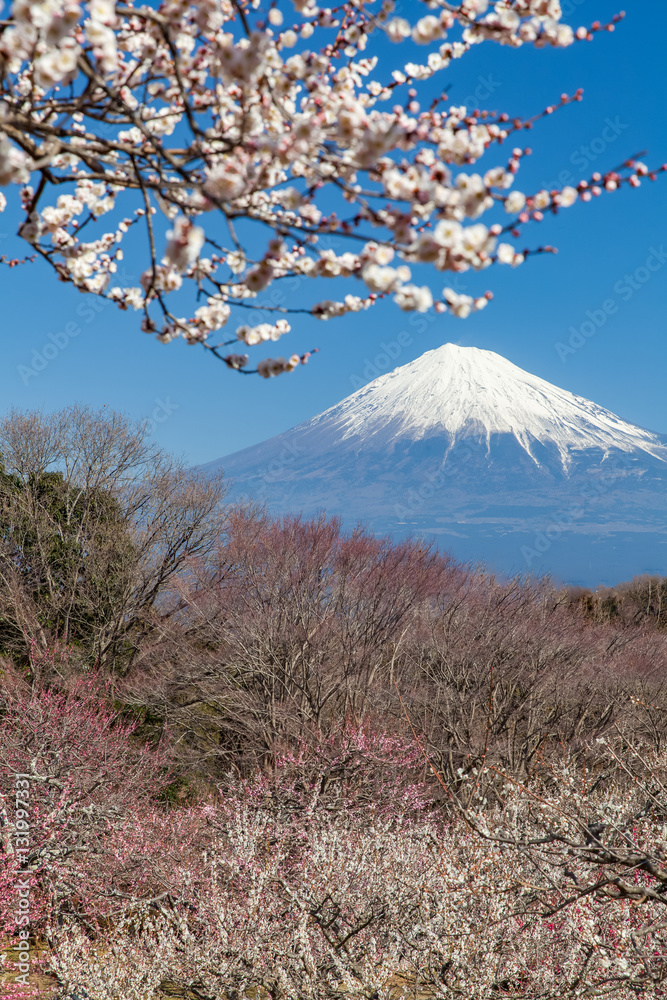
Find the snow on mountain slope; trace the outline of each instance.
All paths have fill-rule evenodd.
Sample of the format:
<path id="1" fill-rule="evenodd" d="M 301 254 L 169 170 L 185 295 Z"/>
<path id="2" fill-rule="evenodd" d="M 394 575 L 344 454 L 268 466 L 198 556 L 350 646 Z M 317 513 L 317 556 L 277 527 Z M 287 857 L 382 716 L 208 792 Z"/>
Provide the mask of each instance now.
<path id="1" fill-rule="evenodd" d="M 245 496 L 264 502 L 272 513 L 338 514 L 349 527 L 361 521 L 375 532 L 400 537 L 413 533 L 432 538 L 462 560 L 481 560 L 505 572 L 550 572 L 574 583 L 614 582 L 642 572 L 667 574 L 667 438 L 626 422 L 608 410 L 527 373 L 494 352 L 447 344 L 373 381 L 323 413 L 271 439 L 208 464 L 204 469 L 224 469 L 232 487 L 232 498 Z"/>
<path id="2" fill-rule="evenodd" d="M 656 435 L 625 422 L 609 411 L 524 371 L 494 352 L 447 344 L 377 379 L 309 422 L 302 428 L 335 427 L 342 440 L 362 438 L 364 447 L 379 448 L 405 437 L 414 441 L 445 433 L 453 444 L 457 439 L 473 436 L 484 438 L 489 449 L 492 434 L 511 434 L 535 462 L 539 464 L 532 448 L 534 441 L 556 445 L 565 469 L 569 463 L 571 449 L 599 448 L 606 453 L 613 449 L 628 451 L 640 450 L 667 461 L 667 449 Z"/>

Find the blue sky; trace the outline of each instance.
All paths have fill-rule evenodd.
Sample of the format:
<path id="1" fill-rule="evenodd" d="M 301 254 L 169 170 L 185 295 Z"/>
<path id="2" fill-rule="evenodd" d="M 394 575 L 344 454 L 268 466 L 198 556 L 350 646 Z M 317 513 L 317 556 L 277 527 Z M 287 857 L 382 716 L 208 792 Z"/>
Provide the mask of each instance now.
<path id="1" fill-rule="evenodd" d="M 667 174 L 655 181 L 575 206 L 527 231 L 517 245 L 556 244 L 559 255 L 533 258 L 517 269 L 495 268 L 481 275 L 464 275 L 460 289 L 478 294 L 491 287 L 496 297 L 486 310 L 464 321 L 445 316 L 404 314 L 387 302 L 366 313 L 323 323 L 306 316 L 294 317 L 292 334 L 280 344 L 280 353 L 320 348 L 308 367 L 270 381 L 235 375 L 201 349 L 176 341 L 164 347 L 140 332 L 138 313 L 123 313 L 63 285 L 41 263 L 1 270 L 3 357 L 0 392 L 3 405 L 51 410 L 75 401 L 122 410 L 137 418 L 156 416 L 155 438 L 193 463 L 209 461 L 277 434 L 335 403 L 369 379 L 448 341 L 494 350 L 525 369 L 611 409 L 630 421 L 667 434 L 667 321 Z M 629 155 L 646 148 L 649 167 L 667 161 L 667 131 L 664 126 L 667 89 L 664 62 L 667 4 L 633 5 L 617 30 L 563 51 L 510 50 L 490 44 L 479 45 L 445 76 L 451 103 L 461 103 L 476 90 L 483 106 L 526 117 L 582 86 L 584 100 L 539 123 L 526 139 L 535 153 L 525 161 L 516 186 L 527 192 L 557 183 L 560 174 L 569 175 L 566 183 L 619 164 Z M 610 18 L 619 8 L 609 0 L 562 0 L 572 26 Z M 23 256 L 26 247 L 11 234 L 17 218 L 10 209 L 0 219 L 0 253 Z M 24 369 L 54 340 L 59 350 L 39 373 L 26 379 Z M 417 278 L 440 293 L 447 276 L 420 271 Z M 566 355 L 557 344 L 582 344 Z M 388 46 L 385 56 L 396 59 L 401 49 Z M 481 160 L 482 169 L 506 158 Z M 334 284 L 326 286 L 327 297 L 336 297 Z M 403 9 L 422 6 L 403 1 Z"/>

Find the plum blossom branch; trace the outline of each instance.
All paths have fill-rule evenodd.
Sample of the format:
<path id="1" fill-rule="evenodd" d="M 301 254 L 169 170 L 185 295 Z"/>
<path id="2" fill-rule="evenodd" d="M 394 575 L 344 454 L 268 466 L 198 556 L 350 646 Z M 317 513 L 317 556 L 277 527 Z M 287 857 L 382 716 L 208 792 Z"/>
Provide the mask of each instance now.
<path id="1" fill-rule="evenodd" d="M 512 136 L 582 98 L 579 90 L 525 119 L 498 112 L 447 104 L 447 95 L 429 96 L 429 82 L 481 42 L 563 48 L 614 28 L 623 15 L 575 29 L 563 22 L 559 0 L 468 0 L 424 4 L 424 17 L 397 17 L 389 0 L 374 12 L 367 0 L 353 0 L 325 9 L 312 0 L 293 0 L 293 25 L 286 27 L 283 7 L 232 0 L 194 4 L 163 0 L 154 8 L 97 0 L 13 0 L 7 19 L 0 23 L 0 186 L 21 188 L 25 218 L 18 231 L 38 256 L 74 287 L 143 313 L 141 328 L 164 344 L 178 337 L 222 357 L 209 339 L 241 309 L 261 309 L 256 297 L 281 279 L 336 278 L 349 282 L 344 296 L 283 309 L 325 320 L 370 307 L 381 296 L 390 295 L 401 310 L 450 312 L 460 319 L 486 306 L 492 295 L 460 296 L 447 285 L 440 296 L 412 281 L 412 267 L 427 264 L 440 272 L 480 271 L 497 264 L 521 265 L 529 255 L 551 251 L 549 246 L 519 250 L 497 237 L 573 204 L 658 174 L 636 160 L 562 190 L 527 195 L 514 187 L 526 149 L 515 148 L 508 163 L 477 172 L 474 165 Z M 149 262 L 136 286 L 114 285 L 125 240 L 138 224 L 146 228 Z M 232 354 L 227 366 L 242 373 L 290 372 L 313 352 L 248 367 L 245 353 Z M 241 323 L 234 338 L 249 347 L 275 337 Z M 200 304 L 192 315 L 177 315 L 170 301 L 184 302 L 188 288 Z M 408 54 L 389 67 L 380 42 L 386 38 Z M 337 255 L 321 246 L 333 232 L 353 248 Z M 214 227 L 223 218 L 233 249 L 221 247 Z M 515 218 L 507 224 L 481 219 L 502 209 Z M 351 281 L 365 286 L 360 296 L 349 292 Z M 428 47 L 425 63 L 410 57 Z"/>

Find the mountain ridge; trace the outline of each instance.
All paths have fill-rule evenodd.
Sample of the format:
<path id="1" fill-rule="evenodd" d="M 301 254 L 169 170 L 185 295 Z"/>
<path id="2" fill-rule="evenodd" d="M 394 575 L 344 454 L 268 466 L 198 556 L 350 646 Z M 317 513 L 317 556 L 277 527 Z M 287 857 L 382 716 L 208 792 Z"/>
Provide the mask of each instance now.
<path id="1" fill-rule="evenodd" d="M 248 495 L 265 502 L 272 513 L 337 514 L 349 525 L 364 521 L 373 531 L 398 536 L 415 533 L 431 537 L 462 559 L 484 560 L 501 571 L 551 572 L 576 582 L 607 574 L 602 542 L 618 547 L 620 534 L 625 536 L 623 557 L 608 559 L 620 573 L 667 571 L 667 437 L 626 422 L 609 410 L 520 369 L 495 352 L 447 344 L 378 378 L 315 417 L 262 443 L 203 466 L 204 471 L 222 468 L 234 482 L 232 496 Z M 557 537 L 542 554 L 534 545 L 546 532 Z M 578 564 L 568 571 L 566 551 Z M 588 539 L 576 554 L 576 540 Z"/>

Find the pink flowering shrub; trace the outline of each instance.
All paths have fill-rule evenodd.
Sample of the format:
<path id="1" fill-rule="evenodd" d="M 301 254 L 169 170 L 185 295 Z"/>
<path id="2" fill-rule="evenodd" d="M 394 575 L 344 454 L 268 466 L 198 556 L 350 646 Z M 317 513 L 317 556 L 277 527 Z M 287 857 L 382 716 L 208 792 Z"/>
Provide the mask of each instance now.
<path id="1" fill-rule="evenodd" d="M 149 897 L 164 889 L 170 878 L 170 861 L 161 854 L 185 817 L 169 823 L 156 804 L 156 798 L 169 782 L 170 759 L 166 743 L 152 748 L 135 740 L 136 723 L 126 723 L 102 701 L 105 692 L 94 681 L 80 680 L 67 692 L 44 689 L 32 690 L 8 668 L 3 669 L 0 738 L 0 807 L 2 811 L 2 867 L 0 871 L 0 919 L 3 934 L 14 931 L 17 883 L 29 882 L 32 931 L 43 930 L 47 921 L 67 913 L 93 923 L 127 899 Z M 21 798 L 21 822 L 16 819 Z"/>
<path id="2" fill-rule="evenodd" d="M 658 845 L 663 837 L 660 813 L 640 808 L 648 787 L 643 781 L 610 787 L 582 773 L 567 759 L 540 780 L 523 786 L 488 772 L 471 777 L 468 799 L 439 818 L 425 811 L 410 786 L 398 792 L 397 777 L 382 779 L 394 786 L 393 810 L 377 799 L 366 806 L 364 792 L 378 765 L 412 769 L 417 759 L 405 743 L 352 728 L 336 740 L 324 742 L 321 764 L 305 750 L 282 756 L 272 774 L 229 783 L 222 797 L 201 808 L 211 836 L 195 867 L 178 866 L 183 896 L 169 907 L 133 909 L 114 923 L 102 947 L 70 922 L 53 930 L 51 966 L 66 990 L 85 990 L 92 1000 L 111 1000 L 120 994 L 156 998 L 164 987 L 194 990 L 216 1000 L 263 991 L 270 997 L 318 1000 L 337 995 L 353 998 L 419 996 L 449 999 L 462 993 L 476 1000 L 505 995 L 545 1000 L 598 994 L 623 999 L 664 996 L 666 871 Z M 666 761 L 651 762 L 661 788 Z M 340 793 L 329 793 L 327 777 L 339 783 Z M 343 768 L 333 779 L 331 767 Z"/>
<path id="3" fill-rule="evenodd" d="M 147 747 L 135 739 L 136 729 L 103 704 L 100 686 L 82 681 L 66 692 L 31 689 L 5 670 L 0 751 L 3 779 L 3 848 L 0 890 L 4 935 L 15 935 L 16 884 L 29 881 L 32 927 L 49 945 L 40 962 L 58 984 L 59 996 L 75 994 L 95 1000 L 132 996 L 157 1000 L 166 990 L 189 990 L 216 1000 L 256 995 L 313 1000 L 421 995 L 449 1000 L 462 992 L 476 1000 L 505 995 L 544 1000 L 579 996 L 660 997 L 665 977 L 667 760 L 662 754 L 617 738 L 602 740 L 603 770 L 591 771 L 568 752 L 542 762 L 524 782 L 486 763 L 463 774 L 455 787 L 436 774 L 418 733 L 388 732 L 370 721 L 352 722 L 283 746 L 263 768 L 245 777 L 229 774 L 221 786 L 187 808 L 165 809 L 155 800 L 170 776 L 167 746 Z M 16 774 L 25 774 L 29 789 L 29 848 L 18 856 L 13 793 Z"/>
<path id="4" fill-rule="evenodd" d="M 193 561 L 173 592 L 181 612 L 153 633 L 126 678 L 87 674 L 77 680 L 62 646 L 43 654 L 56 669 L 33 671 L 33 688 L 9 667 L 0 676 L 0 909 L 5 937 L 16 938 L 17 895 L 29 884 L 31 926 L 44 948 L 40 960 L 63 997 L 148 1000 L 179 992 L 219 1000 L 271 997 L 280 1000 L 439 998 L 558 1000 L 563 997 L 663 997 L 667 978 L 667 761 L 664 748 L 664 666 L 667 649 L 660 623 L 595 620 L 552 586 L 494 580 L 463 568 L 419 545 L 343 534 L 335 522 L 269 518 L 236 510 L 215 559 L 205 566 Z M 170 737 L 147 745 L 110 699 L 130 699 L 132 691 Z M 174 770 L 199 775 L 199 798 L 169 807 L 164 798 Z M 35 676 L 60 677 L 63 689 L 45 687 Z"/>
<path id="5" fill-rule="evenodd" d="M 176 748 L 184 765 L 217 781 L 232 768 L 246 775 L 300 740 L 340 731 L 347 721 L 368 722 L 376 731 L 405 731 L 405 710 L 424 739 L 428 753 L 452 786 L 473 767 L 488 762 L 524 779 L 539 762 L 565 746 L 585 756 L 591 767 L 600 753 L 596 739 L 615 727 L 660 749 L 665 738 L 667 634 L 649 623 L 638 626 L 622 621 L 595 621 L 552 584 L 494 580 L 412 540 L 398 544 L 357 531 L 347 535 L 336 521 L 290 517 L 275 520 L 249 510 L 233 510 L 218 550 L 206 564 L 189 563 L 190 572 L 179 579 L 177 595 L 184 611 L 159 625 L 137 656 L 123 684 L 123 696 L 164 719 L 177 736 Z"/>

